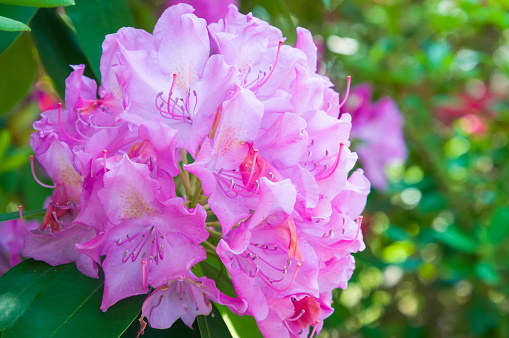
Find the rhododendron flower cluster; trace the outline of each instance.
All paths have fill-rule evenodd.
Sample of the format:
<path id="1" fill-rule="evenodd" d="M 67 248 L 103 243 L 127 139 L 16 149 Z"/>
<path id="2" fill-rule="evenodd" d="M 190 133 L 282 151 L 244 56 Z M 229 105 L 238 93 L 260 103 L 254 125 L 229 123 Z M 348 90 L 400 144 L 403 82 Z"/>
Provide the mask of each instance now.
<path id="1" fill-rule="evenodd" d="M 193 14 L 192 6 L 180 4 L 167 9 L 156 24 L 153 33 L 125 27 L 104 39 L 101 63 L 101 86 L 83 75 L 84 65 L 77 65 L 66 81 L 65 104 L 42 114 L 30 141 L 37 159 L 52 180 L 52 185 L 40 183 L 54 190 L 41 227 L 26 234 L 22 254 L 54 265 L 73 262 L 84 275 L 97 278 L 99 267 L 104 271 L 105 283 L 101 309 L 105 311 L 121 299 L 140 294 L 148 294 L 141 313 L 153 328 L 169 328 L 179 317 L 190 327 L 196 316 L 210 314 L 212 302 L 225 305 L 234 313 L 253 316 L 266 337 L 302 336 L 320 332 L 324 319 L 332 313 L 332 289 L 346 287 L 354 269 L 352 253 L 364 249 L 360 216 L 371 186 L 360 168 L 352 172 L 358 156 L 349 149 L 351 118 L 348 113 L 340 114 L 339 94 L 333 90 L 329 78 L 316 74 L 317 56 L 310 32 L 298 27 L 296 48 L 285 44 L 281 31 L 252 16 L 240 14 L 235 6 L 230 6 L 225 18 L 209 25 Z M 231 278 L 237 297 L 224 295 L 212 280 L 193 267 L 208 257 L 218 257 Z M 217 44 L 218 52 L 211 55 L 211 43 Z"/>

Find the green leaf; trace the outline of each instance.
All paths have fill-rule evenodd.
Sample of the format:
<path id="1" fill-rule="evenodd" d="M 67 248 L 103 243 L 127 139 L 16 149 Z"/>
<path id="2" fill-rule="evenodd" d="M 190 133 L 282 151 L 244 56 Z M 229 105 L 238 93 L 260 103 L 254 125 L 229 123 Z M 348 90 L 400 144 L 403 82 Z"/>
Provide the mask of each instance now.
<path id="1" fill-rule="evenodd" d="M 21 22 L 27 24 L 36 12 L 37 8 L 16 6 L 0 4 L 0 16 L 7 17 Z M 16 39 L 19 36 L 20 32 L 9 32 L 5 31 L 0 34 L 0 54 L 4 52 Z"/>
<path id="2" fill-rule="evenodd" d="M 434 232 L 435 238 L 441 241 L 447 245 L 453 248 L 463 252 L 471 253 L 475 252 L 478 246 L 477 242 L 473 239 L 459 230 L 456 226 L 451 225 L 443 232 Z"/>
<path id="3" fill-rule="evenodd" d="M 200 330 L 200 334 L 202 338 L 225 338 L 232 337 L 230 332 L 223 319 L 221 315 L 214 304 L 212 304 L 212 312 L 207 316 L 200 315 L 196 318 Z"/>
<path id="4" fill-rule="evenodd" d="M 2 338 L 17 337 L 44 337 L 48 336 L 55 337 L 118 337 L 126 330 L 139 314 L 145 296 L 130 297 L 121 301 L 109 308 L 107 312 L 102 312 L 100 308 L 103 292 L 104 278 L 94 279 L 86 276 L 77 270 L 74 263 L 69 263 L 49 270 L 46 274 L 54 276 L 36 285 L 41 289 L 17 319 L 11 321 L 3 334 Z M 2 288 L 2 295 L 9 293 L 15 287 Z M 20 264 L 35 264 L 34 261 L 29 260 Z M 11 277 L 10 282 L 15 285 L 16 279 Z"/>
<path id="5" fill-rule="evenodd" d="M 75 36 L 69 27 L 63 22 L 54 9 L 39 9 L 31 21 L 32 35 L 42 63 L 46 71 L 54 82 L 55 87 L 61 98 L 65 97 L 65 80 L 72 71 L 71 65 L 85 64 L 85 75 L 95 79 L 90 66 Z"/>
<path id="6" fill-rule="evenodd" d="M 188 327 L 183 323 L 181 319 L 179 319 L 173 323 L 171 327 L 167 329 L 157 329 L 151 328 L 148 324 L 144 331 L 142 338 L 160 338 L 177 337 L 196 338 L 200 338 L 200 335 L 197 320 L 194 321 L 192 329 Z M 135 320 L 127 330 L 123 333 L 122 337 L 127 338 L 135 338 L 140 329 L 140 324 L 139 320 Z M 145 321 L 147 320 L 145 317 Z"/>
<path id="7" fill-rule="evenodd" d="M 36 67 L 31 45 L 29 35 L 25 33 L 19 36 L 19 38 L 10 46 L 6 52 L 0 55 L 0 115 L 6 114 L 28 94 L 32 89 L 32 84 L 34 80 L 36 71 Z"/>
<path id="8" fill-rule="evenodd" d="M 331 4 L 330 0 L 322 0 L 322 2 L 327 9 L 330 9 L 331 5 Z"/>
<path id="9" fill-rule="evenodd" d="M 106 1 L 100 0 L 77 0 L 76 6 L 67 9 L 66 12 L 71 19 L 77 32 L 77 38 L 97 77 L 100 78 L 100 60 L 102 53 L 102 44 L 107 34 L 111 34 L 117 32 L 120 28 L 134 25 L 134 21 L 126 1 L 122 0 L 110 0 Z"/>
<path id="10" fill-rule="evenodd" d="M 25 312 L 39 292 L 48 281 L 55 277 L 57 273 L 69 266 L 60 266 L 52 267 L 45 263 L 33 260 L 27 260 L 15 266 L 3 275 L 0 279 L 0 331 L 6 328 Z"/>
<path id="11" fill-rule="evenodd" d="M 481 280 L 490 285 L 494 285 L 498 284 L 500 280 L 500 276 L 490 264 L 485 262 L 484 262 L 477 264 L 475 267 L 475 272 L 476 274 Z"/>
<path id="12" fill-rule="evenodd" d="M 488 229 L 488 238 L 491 243 L 496 244 L 500 243 L 503 239 L 509 236 L 509 207 L 500 207 L 496 212 L 492 220 Z"/>
<path id="13" fill-rule="evenodd" d="M 0 222 L 11 220 L 19 218 L 19 212 L 8 212 L 10 213 L 6 213 L 0 214 Z M 46 209 L 42 209 L 40 210 L 24 211 L 23 213 L 23 217 L 35 216 L 40 215 L 44 215 L 46 211 Z"/>
<path id="14" fill-rule="evenodd" d="M 0 3 L 14 5 L 22 6 L 41 7 L 59 7 L 70 6 L 75 4 L 73 0 L 0 0 Z"/>
<path id="15" fill-rule="evenodd" d="M 203 272 L 203 274 L 209 278 L 214 280 L 218 289 L 225 294 L 231 297 L 235 297 L 237 296 L 231 280 L 226 270 L 222 264 L 221 266 L 222 270 L 217 267 L 210 262 L 211 258 L 206 258 L 208 259 L 199 263 L 199 264 Z"/>
<path id="16" fill-rule="evenodd" d="M 30 31 L 29 27 L 23 23 L 6 17 L 0 16 L 0 30 L 7 31 Z"/>
<path id="17" fill-rule="evenodd" d="M 215 304 L 222 316 L 226 324 L 230 329 L 231 333 L 233 330 L 239 336 L 243 338 L 259 338 L 263 337 L 254 318 L 249 315 L 244 316 L 240 316 L 230 311 L 227 306 L 223 305 Z"/>

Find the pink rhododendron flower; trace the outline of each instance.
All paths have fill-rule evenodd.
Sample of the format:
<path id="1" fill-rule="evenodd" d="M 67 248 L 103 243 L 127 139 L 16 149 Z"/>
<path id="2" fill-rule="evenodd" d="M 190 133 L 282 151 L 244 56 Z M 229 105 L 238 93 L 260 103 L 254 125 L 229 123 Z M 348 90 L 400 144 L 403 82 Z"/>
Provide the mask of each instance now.
<path id="1" fill-rule="evenodd" d="M 0 276 L 12 267 L 21 262 L 21 254 L 25 232 L 22 227 L 19 220 L 12 220 L 8 221 L 0 222 Z M 28 229 L 35 229 L 39 227 L 39 222 L 33 220 L 31 221 L 26 221 L 25 224 Z"/>
<path id="2" fill-rule="evenodd" d="M 23 254 L 53 265 L 74 262 L 85 275 L 98 278 L 98 268 L 104 270 L 105 284 L 101 309 L 105 311 L 124 297 L 149 293 L 141 312 L 153 328 L 168 328 L 180 317 L 190 328 L 197 316 L 210 314 L 212 301 L 226 306 L 234 313 L 253 316 L 266 337 L 292 337 L 318 333 L 333 310 L 330 306 L 333 288 L 346 288 L 356 264 L 351 254 L 365 248 L 362 235 L 362 215 L 370 185 L 361 168 L 350 174 L 358 155 L 350 150 L 350 131 L 375 142 L 381 134 L 364 135 L 361 112 L 359 128 L 348 113 L 340 114 L 339 95 L 328 78 L 317 73 L 317 50 L 309 31 L 298 27 L 296 48 L 285 44 L 281 31 L 250 14 L 243 15 L 231 4 L 223 16 L 208 26 L 188 4 L 179 4 L 164 11 L 152 33 L 125 27 L 105 38 L 101 63 L 102 86 L 83 75 L 84 65 L 77 65 L 66 81 L 65 106 L 44 112 L 34 126 L 31 145 L 39 162 L 54 184 L 40 184 L 52 190 L 51 199 L 41 227 L 26 230 Z M 236 297 L 225 296 L 209 276 L 201 276 L 200 262 L 206 259 L 220 260 L 233 284 Z M 372 106 L 364 125 L 384 131 L 394 124 L 395 105 L 382 101 Z M 383 169 L 366 164 L 376 175 Z M 382 118 L 373 122 L 371 116 Z"/>
<path id="3" fill-rule="evenodd" d="M 374 103 L 371 102 L 372 89 L 368 84 L 362 84 L 352 88 L 350 95 L 342 111 L 352 114 L 352 138 L 356 139 L 360 142 L 356 147 L 367 176 L 375 188 L 385 190 L 387 186 L 387 179 L 384 170 L 386 166 L 392 163 L 405 161 L 408 155 L 404 140 L 403 127 L 403 117 L 397 107 L 396 103 L 389 97 L 385 97 Z"/>

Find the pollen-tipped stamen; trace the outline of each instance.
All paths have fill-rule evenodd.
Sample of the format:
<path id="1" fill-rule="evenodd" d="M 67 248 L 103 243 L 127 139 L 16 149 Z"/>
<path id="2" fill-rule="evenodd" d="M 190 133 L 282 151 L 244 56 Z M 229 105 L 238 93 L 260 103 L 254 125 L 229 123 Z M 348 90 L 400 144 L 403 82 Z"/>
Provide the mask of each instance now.
<path id="1" fill-rule="evenodd" d="M 19 208 L 20 220 L 22 225 L 25 231 L 29 234 L 35 237 L 43 238 L 47 236 L 35 234 L 29 230 L 27 228 L 24 222 L 23 217 L 22 209 L 22 205 L 19 205 L 18 210 Z"/>
<path id="2" fill-rule="evenodd" d="M 107 150 L 105 150 L 107 149 L 103 150 L 103 161 L 104 171 L 104 175 L 107 171 L 106 162 Z"/>
<path id="3" fill-rule="evenodd" d="M 316 178 L 316 180 L 321 180 L 326 179 L 333 175 L 333 174 L 336 170 L 339 164 L 341 158 L 341 154 L 345 143 L 341 142 L 340 145 L 337 157 L 331 169 L 328 174 L 325 174 L 326 170 L 327 172 L 327 167 L 325 163 L 324 168 L 324 172 L 325 176 L 321 176 Z"/>
<path id="4" fill-rule="evenodd" d="M 283 41 L 279 41 L 277 52 L 274 64 L 270 72 L 262 82 L 255 87 L 258 88 L 264 85 L 269 79 L 273 73 L 276 67 L 278 60 L 280 52 L 281 47 L 283 43 Z"/>
<path id="5" fill-rule="evenodd" d="M 146 270 L 146 262 L 144 259 L 141 261 L 142 267 L 142 284 L 143 290 L 146 290 L 147 286 L 146 275 L 147 275 Z"/>
<path id="6" fill-rule="evenodd" d="M 346 91 L 345 96 L 341 103 L 340 103 L 338 108 L 341 108 L 346 102 L 346 101 L 348 98 L 350 90 L 351 78 L 351 76 L 347 76 L 347 87 Z"/>
<path id="7" fill-rule="evenodd" d="M 48 185 L 43 183 L 36 177 L 34 169 L 34 164 L 33 155 L 30 155 L 30 161 L 32 174 L 34 179 L 37 183 L 43 187 L 52 189 L 56 188 L 56 185 Z"/>
<path id="8" fill-rule="evenodd" d="M 87 143 L 89 141 L 80 140 L 73 137 L 68 134 L 65 130 L 62 123 L 61 116 L 61 103 L 58 103 L 58 116 L 59 124 L 61 128 L 61 129 L 66 136 L 71 139 L 77 142 Z"/>
<path id="9" fill-rule="evenodd" d="M 314 324 L 313 329 L 311 333 L 310 338 L 314 338 L 313 337 L 316 331 L 317 327 L 320 322 L 321 321 L 316 320 Z"/>

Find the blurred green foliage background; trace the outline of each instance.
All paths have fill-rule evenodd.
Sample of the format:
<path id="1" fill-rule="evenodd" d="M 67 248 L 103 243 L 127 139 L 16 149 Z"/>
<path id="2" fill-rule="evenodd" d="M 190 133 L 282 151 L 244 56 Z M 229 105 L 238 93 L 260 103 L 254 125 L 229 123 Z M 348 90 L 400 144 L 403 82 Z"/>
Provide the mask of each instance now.
<path id="1" fill-rule="evenodd" d="M 323 48 L 321 71 L 332 79 L 338 91 L 345 93 L 346 75 L 352 75 L 352 84 L 372 82 L 376 98 L 387 95 L 395 99 L 405 118 L 405 136 L 410 156 L 406 163 L 388 168 L 389 188 L 385 191 L 372 190 L 365 212 L 363 228 L 367 249 L 355 255 L 357 266 L 347 290 L 336 290 L 334 298 L 335 313 L 327 320 L 322 335 L 326 337 L 394 336 L 429 337 L 509 336 L 509 105 L 509 1 L 471 0 L 414 1 L 410 0 L 321 0 L 241 0 L 240 9 L 268 21 L 282 30 L 289 44 L 295 43 L 295 26 L 301 26 L 310 30 Z M 101 43 L 105 35 L 125 25 L 131 25 L 151 31 L 165 5 L 164 1 L 123 0 L 99 1 L 76 0 L 77 5 L 63 9 L 45 9 L 0 5 L 0 14 L 28 23 L 32 32 L 0 32 L 0 212 L 15 211 L 22 202 L 26 210 L 40 209 L 49 191 L 36 185 L 30 173 L 29 156 L 32 152 L 28 144 L 32 124 L 40 112 L 41 98 L 48 94 L 57 97 L 63 93 L 65 78 L 72 69 L 66 65 L 86 63 L 89 76 L 97 78 Z M 106 19 L 94 16 L 97 5 L 107 14 Z"/>

